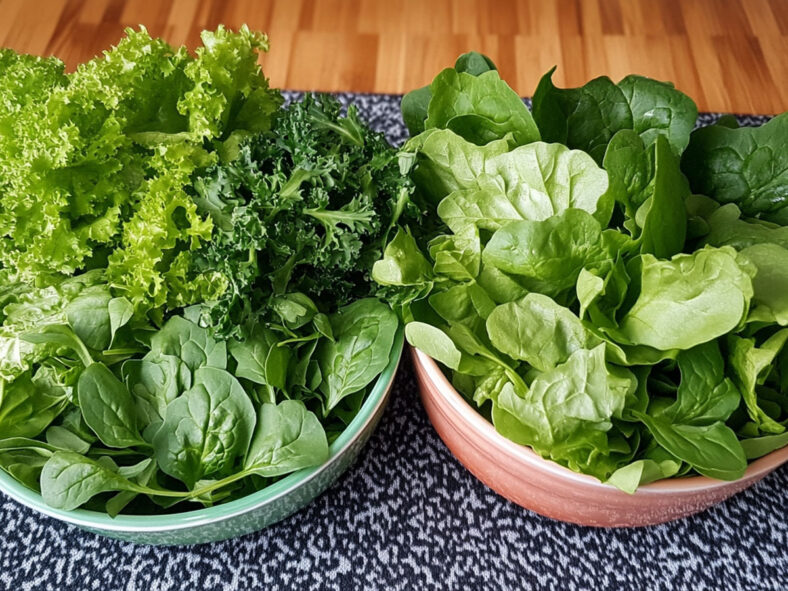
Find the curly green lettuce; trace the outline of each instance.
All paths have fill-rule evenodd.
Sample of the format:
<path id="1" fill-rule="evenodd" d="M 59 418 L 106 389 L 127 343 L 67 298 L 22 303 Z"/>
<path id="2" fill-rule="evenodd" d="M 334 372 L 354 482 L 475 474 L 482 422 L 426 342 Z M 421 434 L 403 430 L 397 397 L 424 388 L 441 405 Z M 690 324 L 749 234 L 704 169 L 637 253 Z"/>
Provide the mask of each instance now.
<path id="1" fill-rule="evenodd" d="M 234 33 L 221 27 L 202 35 L 204 45 L 193 58 L 184 47 L 176 50 L 162 40 L 151 38 L 144 28 L 129 31 L 116 47 L 64 76 L 62 63 L 3 51 L 0 98 L 0 231 L 0 263 L 6 278 L 55 285 L 65 276 L 93 268 L 108 266 L 107 277 L 113 288 L 130 299 L 138 313 L 153 311 L 160 316 L 165 305 L 184 305 L 216 297 L 223 289 L 213 275 L 196 275 L 188 285 L 184 280 L 191 259 L 186 253 L 211 237 L 211 219 L 198 213 L 190 197 L 193 173 L 217 163 L 222 155 L 231 154 L 242 136 L 267 130 L 282 98 L 270 88 L 257 63 L 258 53 L 268 49 L 267 37 L 244 28 Z"/>

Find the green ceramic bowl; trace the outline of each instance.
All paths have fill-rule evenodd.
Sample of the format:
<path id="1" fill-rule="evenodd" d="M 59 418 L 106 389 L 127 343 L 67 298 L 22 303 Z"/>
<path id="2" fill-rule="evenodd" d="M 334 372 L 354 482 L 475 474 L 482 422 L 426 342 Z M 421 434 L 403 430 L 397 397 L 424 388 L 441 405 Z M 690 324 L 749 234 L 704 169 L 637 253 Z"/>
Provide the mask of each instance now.
<path id="1" fill-rule="evenodd" d="M 304 507 L 329 487 L 352 465 L 377 425 L 384 411 L 400 359 L 403 346 L 403 333 L 401 328 L 395 339 L 389 364 L 379 377 L 359 412 L 350 424 L 331 445 L 329 458 L 323 465 L 297 471 L 258 492 L 237 500 L 213 507 L 175 514 L 150 516 L 138 515 L 122 515 L 112 518 L 103 513 L 85 510 L 63 511 L 49 507 L 37 493 L 21 484 L 0 469 L 0 490 L 17 501 L 41 513 L 101 535 L 139 543 L 177 545 L 202 543 L 221 540 L 257 531 L 285 518 Z"/>

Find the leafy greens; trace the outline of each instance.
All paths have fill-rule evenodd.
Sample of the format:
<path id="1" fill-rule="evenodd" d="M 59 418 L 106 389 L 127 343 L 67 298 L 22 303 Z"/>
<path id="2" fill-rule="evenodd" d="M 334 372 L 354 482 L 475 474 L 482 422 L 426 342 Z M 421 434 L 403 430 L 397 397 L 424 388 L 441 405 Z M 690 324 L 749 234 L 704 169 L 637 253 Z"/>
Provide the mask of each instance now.
<path id="1" fill-rule="evenodd" d="M 691 132 L 698 113 L 693 101 L 666 83 L 630 75 L 617 84 L 601 77 L 578 89 L 557 89 L 546 73 L 533 96 L 533 117 L 502 81 L 490 60 L 478 54 L 467 54 L 426 88 L 405 96 L 401 109 L 412 135 L 399 155 L 433 221 L 413 226 L 403 223 L 372 270 L 381 291 L 406 320 L 406 340 L 444 365 L 454 385 L 505 436 L 573 470 L 589 474 L 630 493 L 644 483 L 694 472 L 721 479 L 741 478 L 749 460 L 788 443 L 787 319 L 788 254 L 781 198 L 788 189 L 783 167 L 785 114 L 758 129 L 733 129 L 723 123 Z M 480 66 L 463 72 L 465 62 Z"/>
<path id="2" fill-rule="evenodd" d="M 328 460 L 329 446 L 357 415 L 374 381 L 389 363 L 400 323 L 390 307 L 373 296 L 371 271 L 398 219 L 414 220 L 420 213 L 410 199 L 413 183 L 400 172 L 395 150 L 350 107 L 345 115 L 334 97 L 309 95 L 287 106 L 261 73 L 257 53 L 268 49 L 267 37 L 244 28 L 235 33 L 222 28 L 202 33 L 203 46 L 193 55 L 132 29 L 116 48 L 64 75 L 62 62 L 0 50 L 0 350 L 0 468 L 41 495 L 53 507 L 68 510 L 83 507 L 111 514 L 181 511 L 185 501 L 206 506 L 242 497 L 293 471 L 318 465 Z"/>

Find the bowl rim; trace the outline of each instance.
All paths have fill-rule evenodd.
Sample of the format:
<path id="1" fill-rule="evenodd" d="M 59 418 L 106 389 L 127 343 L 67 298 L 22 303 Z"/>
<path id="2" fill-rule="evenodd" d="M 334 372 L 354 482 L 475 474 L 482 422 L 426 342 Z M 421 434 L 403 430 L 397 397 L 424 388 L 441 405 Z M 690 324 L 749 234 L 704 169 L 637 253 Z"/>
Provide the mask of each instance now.
<path id="1" fill-rule="evenodd" d="M 589 475 L 575 472 L 551 460 L 543 458 L 529 447 L 513 442 L 497 432 L 492 423 L 486 419 L 464 399 L 449 381 L 434 359 L 418 349 L 409 345 L 414 363 L 420 365 L 429 380 L 436 386 L 435 390 L 461 419 L 467 422 L 472 429 L 503 452 L 536 469 L 582 486 L 598 488 L 612 493 L 616 491 L 622 494 L 630 495 Z M 756 480 L 788 461 L 788 445 L 749 463 L 748 467 L 743 476 L 735 481 L 723 481 L 704 476 L 695 476 L 665 479 L 640 486 L 633 495 L 638 496 L 648 496 L 654 494 L 679 493 L 688 494 L 723 487 L 727 487 L 736 482 Z"/>
<path id="2" fill-rule="evenodd" d="M 0 491 L 16 501 L 40 513 L 82 527 L 101 530 L 128 533 L 148 533 L 183 530 L 230 519 L 269 504 L 311 481 L 337 461 L 351 445 L 355 443 L 367 425 L 378 413 L 385 404 L 388 392 L 395 378 L 404 347 L 404 331 L 401 325 L 396 332 L 387 365 L 377 378 L 367 398 L 354 418 L 329 447 L 329 458 L 322 464 L 294 472 L 259 491 L 224 504 L 178 513 L 150 515 L 129 515 L 121 514 L 113 518 L 105 513 L 82 509 L 67 511 L 53 508 L 46 504 L 40 494 L 28 488 L 0 468 Z"/>

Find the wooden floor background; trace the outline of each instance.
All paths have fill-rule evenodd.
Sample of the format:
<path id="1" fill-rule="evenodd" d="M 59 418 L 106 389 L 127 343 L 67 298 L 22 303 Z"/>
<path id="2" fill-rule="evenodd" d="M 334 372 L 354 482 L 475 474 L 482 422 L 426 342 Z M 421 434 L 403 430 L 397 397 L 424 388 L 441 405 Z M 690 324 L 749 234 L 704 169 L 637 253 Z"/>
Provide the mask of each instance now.
<path id="1" fill-rule="evenodd" d="M 556 84 L 574 87 L 605 73 L 616 80 L 632 71 L 672 82 L 695 99 L 702 110 L 772 114 L 788 109 L 788 0 L 0 0 L 0 45 L 35 54 L 60 56 L 70 69 L 118 41 L 124 27 L 144 24 L 152 34 L 164 37 L 173 44 L 197 45 L 200 31 L 221 23 L 234 28 L 244 23 L 270 34 L 271 50 L 262 63 L 273 85 L 281 88 L 399 93 L 425 84 L 460 53 L 474 48 L 491 56 L 509 83 L 522 95 L 531 95 L 541 74 L 557 63 Z"/>

